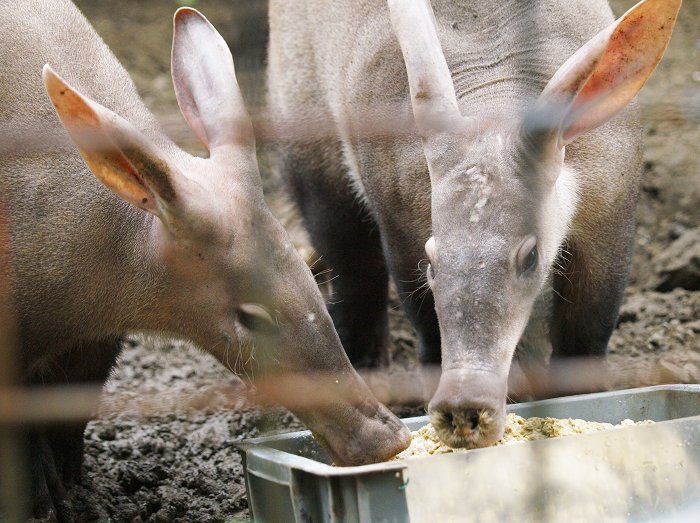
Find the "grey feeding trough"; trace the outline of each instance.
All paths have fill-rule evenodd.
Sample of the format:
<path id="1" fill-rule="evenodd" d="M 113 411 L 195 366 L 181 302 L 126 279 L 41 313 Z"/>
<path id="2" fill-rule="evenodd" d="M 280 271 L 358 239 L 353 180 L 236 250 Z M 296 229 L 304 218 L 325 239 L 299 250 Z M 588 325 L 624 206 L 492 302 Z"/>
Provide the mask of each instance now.
<path id="1" fill-rule="evenodd" d="M 700 521 L 700 385 L 670 385 L 583 395 L 510 405 L 508 410 L 524 417 L 578 418 L 593 421 L 616 423 L 628 418 L 637 421 L 650 419 L 659 423 L 626 427 L 609 431 L 493 447 L 465 452 L 354 467 L 334 467 L 308 431 L 247 440 L 239 445 L 244 460 L 246 484 L 250 509 L 255 522 L 419 522 L 482 521 L 486 522 L 601 521 Z M 427 416 L 403 420 L 412 431 L 428 423 Z"/>

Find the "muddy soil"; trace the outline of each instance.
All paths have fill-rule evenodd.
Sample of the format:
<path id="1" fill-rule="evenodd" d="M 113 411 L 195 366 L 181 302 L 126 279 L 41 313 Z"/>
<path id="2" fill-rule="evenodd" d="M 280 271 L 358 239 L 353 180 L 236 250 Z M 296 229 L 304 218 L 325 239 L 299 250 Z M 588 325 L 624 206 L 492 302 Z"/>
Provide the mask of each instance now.
<path id="1" fill-rule="evenodd" d="M 248 514 L 240 460 L 233 445 L 242 438 L 301 427 L 285 410 L 261 410 L 254 407 L 254 392 L 205 354 L 183 342 L 134 336 L 126 346 L 119 365 L 105 389 L 101 410 L 87 428 L 84 484 L 72 493 L 79 521 L 216 521 L 247 520 Z M 700 53 L 700 0 L 686 0 L 668 53 L 639 98 L 645 130 L 645 171 L 638 214 L 639 226 L 632 277 L 618 327 L 610 343 L 610 365 L 615 387 L 671 382 L 700 383 Z M 170 136 L 192 151 L 202 151 L 177 111 L 169 76 L 171 16 L 178 4 L 195 4 L 216 25 L 232 47 L 244 93 L 254 111 L 261 105 L 264 82 L 262 71 L 265 30 L 263 1 L 207 0 L 192 1 L 80 0 L 76 1 L 132 75 L 147 104 L 156 112 Z M 414 366 L 413 333 L 398 311 L 392 313 L 393 366 Z M 278 200 L 277 183 L 262 169 L 271 203 L 292 229 L 295 224 Z M 612 5 L 618 15 L 634 3 L 628 0 L 615 0 Z M 420 412 L 420 408 L 396 408 L 400 413 Z"/>

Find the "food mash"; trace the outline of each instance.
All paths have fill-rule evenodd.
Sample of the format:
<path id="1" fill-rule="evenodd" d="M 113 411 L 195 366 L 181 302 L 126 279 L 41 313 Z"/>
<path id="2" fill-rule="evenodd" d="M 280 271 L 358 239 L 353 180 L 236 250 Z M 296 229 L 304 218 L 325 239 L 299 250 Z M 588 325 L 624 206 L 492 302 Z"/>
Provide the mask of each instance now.
<path id="1" fill-rule="evenodd" d="M 654 422 L 649 420 L 637 422 L 627 419 L 616 425 L 611 424 L 573 419 L 542 418 L 534 417 L 526 419 L 516 414 L 511 413 L 507 415 L 505 431 L 503 437 L 494 445 L 504 445 L 519 441 L 530 441 L 570 435 L 602 431 L 620 427 L 638 424 L 649 424 Z M 469 449 L 453 449 L 440 441 L 432 425 L 428 424 L 417 431 L 412 432 L 411 443 L 409 447 L 397 455 L 394 459 L 399 459 L 465 451 Z"/>

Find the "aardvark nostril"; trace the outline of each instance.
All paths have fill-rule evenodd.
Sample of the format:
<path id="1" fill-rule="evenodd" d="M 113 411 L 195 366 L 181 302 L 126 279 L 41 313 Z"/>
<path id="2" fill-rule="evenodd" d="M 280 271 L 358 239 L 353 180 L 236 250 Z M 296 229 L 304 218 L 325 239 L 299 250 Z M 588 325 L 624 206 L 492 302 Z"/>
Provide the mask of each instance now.
<path id="1" fill-rule="evenodd" d="M 466 409 L 468 410 L 459 411 L 452 414 L 452 424 L 455 435 L 468 438 L 479 429 L 480 418 L 482 409 Z"/>
<path id="2" fill-rule="evenodd" d="M 451 415 L 452 421 L 452 434 L 454 438 L 461 438 L 467 441 L 471 441 L 477 436 L 479 428 L 479 411 L 475 409 L 470 409 L 465 411 L 460 412 Z"/>
<path id="3" fill-rule="evenodd" d="M 472 410 L 467 421 L 471 428 L 472 429 L 476 429 L 479 423 L 480 419 L 480 415 L 481 411 L 473 410 Z"/>
<path id="4" fill-rule="evenodd" d="M 444 427 L 455 432 L 463 432 L 476 430 L 479 424 L 481 409 L 466 409 L 468 410 L 454 412 L 450 411 L 444 411 L 442 414 Z"/>
<path id="5" fill-rule="evenodd" d="M 442 421 L 446 429 L 454 429 L 455 427 L 454 417 L 453 417 L 452 413 L 448 411 L 449 412 L 443 412 L 442 415 Z"/>

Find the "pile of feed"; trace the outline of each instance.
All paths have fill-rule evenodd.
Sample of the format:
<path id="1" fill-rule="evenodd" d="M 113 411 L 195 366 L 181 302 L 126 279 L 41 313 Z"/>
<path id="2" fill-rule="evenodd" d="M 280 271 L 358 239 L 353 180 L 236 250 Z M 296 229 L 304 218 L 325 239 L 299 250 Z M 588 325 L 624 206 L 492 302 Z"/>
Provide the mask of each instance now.
<path id="1" fill-rule="evenodd" d="M 637 422 L 627 419 L 616 425 L 570 418 L 566 419 L 533 417 L 527 419 L 512 413 L 508 413 L 506 421 L 506 425 L 503 437 L 494 444 L 494 446 L 504 445 L 520 441 L 530 441 L 570 435 L 603 431 L 615 428 L 639 424 L 650 424 L 654 421 L 648 420 Z M 393 458 L 395 460 L 454 452 L 463 452 L 470 449 L 455 449 L 448 446 L 440 440 L 431 423 L 412 433 L 410 446 Z"/>

